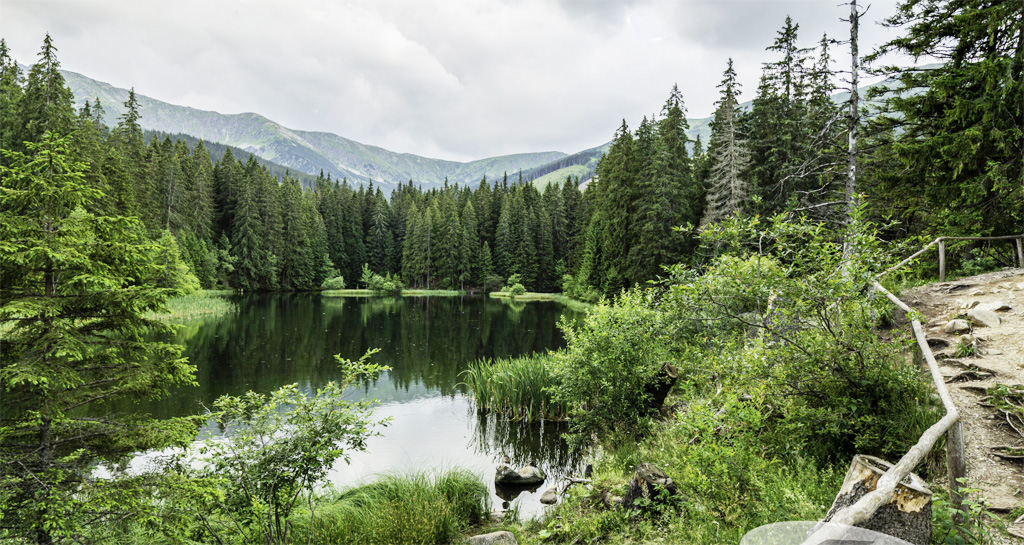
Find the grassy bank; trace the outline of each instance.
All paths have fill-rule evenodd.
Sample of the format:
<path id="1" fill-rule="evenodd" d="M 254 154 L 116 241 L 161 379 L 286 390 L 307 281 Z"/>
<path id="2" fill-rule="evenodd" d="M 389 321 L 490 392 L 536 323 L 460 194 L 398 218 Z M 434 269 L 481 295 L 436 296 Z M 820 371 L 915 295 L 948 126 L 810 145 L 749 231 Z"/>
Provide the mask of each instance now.
<path id="1" fill-rule="evenodd" d="M 477 476 L 465 470 L 453 469 L 433 475 L 423 472 L 388 475 L 373 483 L 335 493 L 316 502 L 312 529 L 308 510 L 297 512 L 290 520 L 294 526 L 294 543 L 306 543 L 309 535 L 314 543 L 351 544 L 366 543 L 440 544 L 458 542 L 466 529 L 487 519 L 490 510 L 488 486 Z"/>
<path id="2" fill-rule="evenodd" d="M 488 295 L 493 298 L 510 299 L 519 302 L 551 301 L 560 303 L 573 310 L 580 311 L 586 311 L 591 309 L 594 305 L 571 298 L 558 293 L 549 293 L 527 292 L 520 295 L 512 296 L 509 292 L 501 291 L 496 292 L 492 292 Z"/>
<path id="3" fill-rule="evenodd" d="M 228 314 L 237 310 L 237 306 L 226 298 L 235 293 L 230 290 L 203 290 L 190 294 L 172 298 L 167 301 L 167 313 L 147 313 L 146 317 L 150 319 L 156 319 L 171 323 L 184 323 L 194 320 Z"/>
<path id="4" fill-rule="evenodd" d="M 530 421 L 541 420 L 564 420 L 568 414 L 566 404 L 552 402 L 548 389 L 555 384 L 546 364 L 554 356 L 547 354 L 541 354 L 514 358 L 492 360 L 490 359 L 479 360 L 471 364 L 461 375 L 466 384 L 470 389 L 479 410 L 496 412 L 510 418 Z"/>
<path id="5" fill-rule="evenodd" d="M 391 297 L 393 295 L 367 289 L 342 289 L 338 290 L 324 290 L 319 293 L 326 297 Z M 439 296 L 458 296 L 465 295 L 465 291 L 455 290 L 435 290 L 413 289 L 402 290 L 401 296 L 410 297 Z"/>

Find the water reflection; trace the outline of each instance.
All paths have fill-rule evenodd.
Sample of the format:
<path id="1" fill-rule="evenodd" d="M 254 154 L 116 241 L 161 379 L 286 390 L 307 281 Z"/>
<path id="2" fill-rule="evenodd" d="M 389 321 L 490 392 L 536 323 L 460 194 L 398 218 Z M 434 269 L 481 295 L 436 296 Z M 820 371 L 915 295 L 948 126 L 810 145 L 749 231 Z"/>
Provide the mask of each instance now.
<path id="1" fill-rule="evenodd" d="M 533 462 L 549 475 L 547 487 L 576 468 L 577 461 L 560 437 L 565 425 L 557 423 L 526 424 L 478 414 L 459 380 L 459 373 L 475 359 L 512 357 L 559 348 L 565 344 L 556 324 L 562 315 L 579 320 L 582 315 L 553 302 L 520 303 L 477 297 L 332 298 L 308 294 L 242 295 L 234 298 L 237 310 L 229 315 L 203 320 L 181 328 L 171 340 L 185 346 L 184 354 L 197 368 L 197 387 L 180 388 L 164 399 L 139 405 L 113 406 L 113 410 L 145 412 L 161 417 L 196 414 L 223 394 L 239 395 L 249 390 L 266 393 L 293 382 L 309 392 L 339 377 L 334 354 L 355 360 L 371 348 L 381 349 L 371 360 L 392 369 L 351 394 L 356 398 L 377 398 L 383 404 L 374 411 L 375 417 L 394 417 L 382 436 L 370 439 L 366 453 L 356 453 L 350 466 L 338 465 L 329 477 L 336 486 L 354 485 L 382 472 L 460 465 L 478 473 L 493 485 L 495 463 L 507 455 L 517 467 Z M 540 508 L 523 502 L 520 511 L 527 517 Z M 528 493 L 518 501 L 534 497 Z"/>

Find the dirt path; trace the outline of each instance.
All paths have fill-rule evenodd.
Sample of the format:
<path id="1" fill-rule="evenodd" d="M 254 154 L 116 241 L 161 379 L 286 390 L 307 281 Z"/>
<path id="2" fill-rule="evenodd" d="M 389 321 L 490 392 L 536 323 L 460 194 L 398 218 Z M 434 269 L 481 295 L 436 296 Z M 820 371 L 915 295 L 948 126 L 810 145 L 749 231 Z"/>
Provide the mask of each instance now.
<path id="1" fill-rule="evenodd" d="M 1010 514 L 1020 517 L 1024 501 L 1024 427 L 993 406 L 988 390 L 999 384 L 1024 386 L 1024 269 L 1009 269 L 948 282 L 932 284 L 903 292 L 899 297 L 909 305 L 927 316 L 926 333 L 963 420 L 966 449 L 967 475 L 969 486 L 981 489 L 977 496 L 989 500 L 992 509 L 1006 518 L 1011 534 L 1019 539 L 1010 538 L 1008 543 L 1024 543 L 1024 519 L 1014 522 Z M 1017 450 L 1000 450 L 995 447 L 1010 447 Z M 964 323 L 954 322 L 963 318 Z"/>

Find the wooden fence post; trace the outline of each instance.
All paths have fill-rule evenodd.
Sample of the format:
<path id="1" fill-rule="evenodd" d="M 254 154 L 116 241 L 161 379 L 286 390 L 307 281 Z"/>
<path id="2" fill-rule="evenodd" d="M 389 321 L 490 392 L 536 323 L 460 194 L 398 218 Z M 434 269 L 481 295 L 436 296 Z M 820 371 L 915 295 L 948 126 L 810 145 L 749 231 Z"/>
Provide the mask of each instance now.
<path id="1" fill-rule="evenodd" d="M 955 509 L 959 509 L 964 499 L 959 492 L 960 480 L 966 477 L 965 446 L 964 442 L 962 421 L 958 420 L 947 430 L 946 439 L 946 448 L 947 470 L 951 504 Z"/>
<path id="2" fill-rule="evenodd" d="M 1024 268 L 1024 238 L 1018 238 L 1015 240 L 1018 260 L 1020 268 Z M 1021 236 L 1024 237 L 1024 235 Z"/>
<path id="3" fill-rule="evenodd" d="M 939 258 L 939 270 L 940 282 L 945 282 L 945 244 L 944 240 L 939 240 L 938 244 Z"/>

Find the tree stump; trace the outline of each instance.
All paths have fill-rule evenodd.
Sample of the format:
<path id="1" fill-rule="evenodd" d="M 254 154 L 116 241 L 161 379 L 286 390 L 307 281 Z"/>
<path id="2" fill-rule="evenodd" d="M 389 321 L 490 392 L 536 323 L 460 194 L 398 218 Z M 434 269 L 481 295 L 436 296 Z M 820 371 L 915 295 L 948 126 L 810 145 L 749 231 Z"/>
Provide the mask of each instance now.
<path id="1" fill-rule="evenodd" d="M 669 392 L 674 385 L 678 376 L 676 368 L 668 362 L 664 362 L 660 370 L 645 384 L 644 393 L 650 401 L 649 408 L 651 413 L 659 412 Z"/>
<path id="2" fill-rule="evenodd" d="M 897 487 L 891 500 L 880 508 L 864 523 L 860 527 L 890 535 L 917 545 L 928 545 L 931 535 L 932 493 L 925 482 L 915 474 L 909 474 Z M 876 457 L 862 455 L 855 455 L 842 486 L 824 520 L 827 523 L 838 511 L 857 502 L 861 497 L 875 489 L 879 478 L 893 465 Z"/>
<path id="3" fill-rule="evenodd" d="M 622 507 L 628 509 L 637 509 L 641 506 L 635 505 L 636 500 L 642 498 L 657 501 L 660 495 L 660 491 L 664 490 L 670 495 L 676 494 L 677 488 L 671 478 L 656 466 L 648 463 L 642 463 L 638 466 L 626 492 L 621 502 Z"/>

